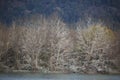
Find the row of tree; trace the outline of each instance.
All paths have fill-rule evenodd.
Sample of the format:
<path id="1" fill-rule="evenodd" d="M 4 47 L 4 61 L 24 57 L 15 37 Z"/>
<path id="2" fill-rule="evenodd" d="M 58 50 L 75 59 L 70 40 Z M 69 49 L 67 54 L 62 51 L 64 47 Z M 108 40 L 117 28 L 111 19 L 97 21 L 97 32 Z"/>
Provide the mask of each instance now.
<path id="1" fill-rule="evenodd" d="M 64 23 L 57 17 L 53 16 L 50 18 L 45 18 L 41 16 L 37 17 L 38 18 L 34 17 L 29 20 L 24 20 L 20 21 L 21 23 L 15 23 L 14 22 L 12 26 L 8 28 L 1 24 L 0 27 L 0 70 L 3 71 L 25 70 L 30 71 L 51 72 L 69 72 L 90 73 L 116 73 L 120 72 L 119 64 L 120 64 L 119 58 L 120 56 L 120 52 L 119 45 L 120 47 L 119 33 L 117 32 L 112 31 L 110 28 L 106 27 L 102 24 L 98 23 L 90 24 L 84 27 L 82 26 L 80 22 L 76 26 L 75 28 L 71 27 Z"/>

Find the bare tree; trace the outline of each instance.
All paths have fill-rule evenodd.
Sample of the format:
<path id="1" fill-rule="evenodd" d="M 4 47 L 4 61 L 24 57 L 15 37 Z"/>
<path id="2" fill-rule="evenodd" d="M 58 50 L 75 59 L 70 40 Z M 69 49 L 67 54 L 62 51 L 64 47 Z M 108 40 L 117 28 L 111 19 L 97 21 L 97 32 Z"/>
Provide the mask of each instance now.
<path id="1" fill-rule="evenodd" d="M 106 68 L 108 68 L 106 63 L 104 63 L 108 60 L 107 57 L 110 53 L 109 54 L 108 50 L 111 51 L 111 48 L 110 48 L 113 44 L 113 43 L 115 40 L 115 35 L 113 31 L 112 31 L 108 28 L 100 24 L 96 24 L 96 25 L 83 29 L 79 28 L 77 29 L 78 31 L 78 50 L 80 50 L 80 53 L 84 53 L 86 54 L 85 58 L 87 61 L 86 66 L 91 67 L 89 66 L 95 67 L 94 70 L 95 68 L 98 69 L 94 71 L 102 71 L 107 70 L 105 71 L 109 70 Z M 95 62 L 95 66 L 94 64 Z M 101 65 L 98 65 L 99 64 Z"/>

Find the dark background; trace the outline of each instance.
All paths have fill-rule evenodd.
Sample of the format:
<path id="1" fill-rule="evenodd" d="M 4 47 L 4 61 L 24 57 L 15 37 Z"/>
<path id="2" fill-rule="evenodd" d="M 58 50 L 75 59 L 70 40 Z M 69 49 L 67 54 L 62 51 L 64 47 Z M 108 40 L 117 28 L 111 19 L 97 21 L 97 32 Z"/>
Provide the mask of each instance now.
<path id="1" fill-rule="evenodd" d="M 37 14 L 41 14 L 47 17 L 52 14 L 52 13 L 57 12 L 59 16 L 63 19 L 63 21 L 69 24 L 72 24 L 78 22 L 80 20 L 85 20 L 89 17 L 91 17 L 93 20 L 98 21 L 98 20 L 102 21 L 107 24 L 110 24 L 111 26 L 118 27 L 120 24 L 120 0 L 0 0 L 0 22 L 9 24 L 13 22 L 12 21 L 16 20 L 20 18 L 24 18 L 24 17 L 33 15 Z"/>

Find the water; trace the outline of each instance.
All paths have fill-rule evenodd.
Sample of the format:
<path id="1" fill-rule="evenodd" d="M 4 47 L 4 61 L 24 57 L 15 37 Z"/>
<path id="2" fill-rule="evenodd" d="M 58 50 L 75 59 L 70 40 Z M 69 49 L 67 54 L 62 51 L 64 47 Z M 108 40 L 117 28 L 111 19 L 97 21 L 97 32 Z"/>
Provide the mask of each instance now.
<path id="1" fill-rule="evenodd" d="M 1 73 L 0 76 L 0 80 L 120 80 L 120 75 L 87 75 L 73 74 L 47 74 L 33 73 Z"/>

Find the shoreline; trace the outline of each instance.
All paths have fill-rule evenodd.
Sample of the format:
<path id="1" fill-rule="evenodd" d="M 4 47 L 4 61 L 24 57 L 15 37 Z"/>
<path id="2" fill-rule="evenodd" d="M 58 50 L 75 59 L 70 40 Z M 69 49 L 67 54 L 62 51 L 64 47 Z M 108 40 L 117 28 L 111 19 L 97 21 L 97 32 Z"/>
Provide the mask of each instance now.
<path id="1" fill-rule="evenodd" d="M 93 73 L 87 72 L 89 73 L 77 72 L 73 72 L 67 71 L 69 72 L 56 71 L 49 71 L 47 72 L 35 71 L 21 70 L 13 70 L 11 71 L 0 71 L 0 73 L 35 73 L 48 74 L 74 74 L 87 75 L 120 75 L 120 72 L 116 72 L 106 73 Z"/>

